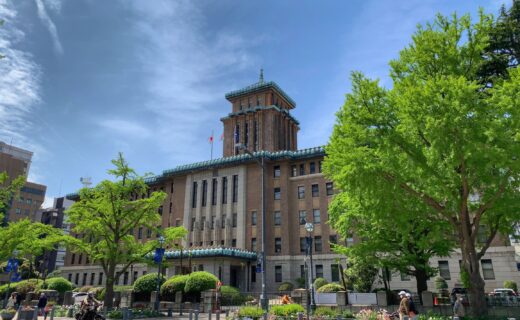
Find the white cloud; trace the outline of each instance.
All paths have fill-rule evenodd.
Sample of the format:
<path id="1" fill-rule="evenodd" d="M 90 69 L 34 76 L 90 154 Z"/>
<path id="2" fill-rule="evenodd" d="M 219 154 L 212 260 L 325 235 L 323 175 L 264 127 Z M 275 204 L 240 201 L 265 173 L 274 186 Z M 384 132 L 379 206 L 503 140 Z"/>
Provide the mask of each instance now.
<path id="1" fill-rule="evenodd" d="M 5 24 L 0 29 L 0 53 L 5 56 L 0 62 L 0 139 L 10 143 L 12 140 L 15 145 L 27 148 L 33 151 L 41 148 L 35 144 L 33 140 L 26 136 L 26 132 L 32 126 L 31 115 L 34 112 L 35 106 L 40 100 L 39 92 L 40 90 L 40 67 L 34 62 L 32 57 L 29 53 L 16 49 L 15 45 L 25 37 L 25 34 L 15 26 L 15 21 L 17 14 L 9 0 L 0 0 L 0 19 L 4 20 Z"/>
<path id="2" fill-rule="evenodd" d="M 42 22 L 47 28 L 51 36 L 53 43 L 55 51 L 59 54 L 63 54 L 63 48 L 58 35 L 57 29 L 54 23 L 49 16 L 47 12 L 46 7 L 43 0 L 35 0 L 37 8 L 38 15 Z M 55 0 L 53 1 L 46 1 L 51 7 L 52 5 L 53 10 L 61 10 L 61 2 Z"/>

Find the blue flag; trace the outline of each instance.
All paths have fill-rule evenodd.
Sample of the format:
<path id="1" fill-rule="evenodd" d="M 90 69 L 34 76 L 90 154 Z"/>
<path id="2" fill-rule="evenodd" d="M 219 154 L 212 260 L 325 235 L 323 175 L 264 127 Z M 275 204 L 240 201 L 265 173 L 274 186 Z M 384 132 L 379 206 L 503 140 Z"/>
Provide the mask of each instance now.
<path id="1" fill-rule="evenodd" d="M 157 265 L 158 264 L 162 262 L 165 250 L 164 248 L 156 248 L 154 257 L 154 261 Z"/>

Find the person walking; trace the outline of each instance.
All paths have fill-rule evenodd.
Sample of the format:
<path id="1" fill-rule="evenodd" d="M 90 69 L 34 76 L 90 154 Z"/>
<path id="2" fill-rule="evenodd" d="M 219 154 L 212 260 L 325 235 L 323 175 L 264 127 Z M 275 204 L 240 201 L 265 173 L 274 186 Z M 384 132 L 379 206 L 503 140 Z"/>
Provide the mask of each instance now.
<path id="1" fill-rule="evenodd" d="M 6 307 L 6 309 L 16 309 L 16 294 L 14 291 L 9 298 Z"/>
<path id="2" fill-rule="evenodd" d="M 419 314 L 418 310 L 417 310 L 414 302 L 410 293 L 406 293 L 406 298 L 408 299 L 409 303 L 409 314 L 408 314 L 410 319 L 414 320 L 416 319 L 418 314 Z"/>
<path id="3" fill-rule="evenodd" d="M 400 320 L 408 320 L 409 314 L 409 301 L 406 296 L 406 292 L 405 291 L 401 291 L 400 290 L 399 295 L 401 299 L 399 307 L 399 314 Z"/>
<path id="4" fill-rule="evenodd" d="M 41 293 L 38 303 L 37 308 L 38 306 L 38 310 L 40 310 L 42 315 L 44 319 L 45 320 L 47 315 L 46 312 L 47 298 L 45 294 L 46 293 Z"/>
<path id="5" fill-rule="evenodd" d="M 460 318 L 465 316 L 465 309 L 463 303 L 462 304 L 463 300 L 462 297 L 458 294 L 456 298 L 455 302 L 453 306 L 453 313 L 454 317 L 458 317 Z"/>

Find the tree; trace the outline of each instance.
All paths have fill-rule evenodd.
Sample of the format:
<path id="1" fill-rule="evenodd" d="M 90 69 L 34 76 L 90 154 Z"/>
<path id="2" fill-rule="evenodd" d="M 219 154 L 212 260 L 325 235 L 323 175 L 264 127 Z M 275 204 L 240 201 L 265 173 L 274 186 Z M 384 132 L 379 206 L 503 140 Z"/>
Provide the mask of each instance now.
<path id="1" fill-rule="evenodd" d="M 425 217 L 429 221 L 443 221 L 451 227 L 446 230 L 446 238 L 455 237 L 462 254 L 462 265 L 469 275 L 472 311 L 476 315 L 487 314 L 487 308 L 484 298 L 484 282 L 479 271 L 479 261 L 498 234 L 509 234 L 514 223 L 520 221 L 520 164 L 518 158 L 520 151 L 520 70 L 508 69 L 508 77 L 486 89 L 476 80 L 479 67 L 484 59 L 482 52 L 487 46 L 493 22 L 492 17 L 481 13 L 478 21 L 472 24 L 469 16 L 447 18 L 439 15 L 434 22 L 418 28 L 410 45 L 400 52 L 399 58 L 390 63 L 393 85 L 391 89 L 382 88 L 377 81 L 373 81 L 358 73 L 352 74 L 352 92 L 347 94 L 345 105 L 338 113 L 332 136 L 326 148 L 325 173 L 335 182 L 337 189 L 349 196 L 335 198 L 345 208 L 359 206 L 359 210 L 369 217 L 392 211 L 395 203 L 402 207 L 409 203 L 408 217 Z"/>
<path id="2" fill-rule="evenodd" d="M 6 213 L 10 205 L 10 203 L 15 197 L 23 186 L 25 182 L 25 176 L 22 175 L 18 177 L 11 181 L 10 180 L 7 172 L 2 172 L 0 175 L 0 220 L 3 221 L 4 214 Z"/>
<path id="3" fill-rule="evenodd" d="M 427 279 L 436 274 L 437 270 L 429 266 L 429 259 L 434 256 L 447 256 L 453 246 L 454 241 L 445 237 L 445 229 L 450 227 L 444 220 L 431 220 L 423 213 L 429 211 L 425 205 L 410 202 L 402 203 L 392 200 L 400 197 L 401 190 L 395 190 L 390 194 L 378 200 L 387 203 L 386 211 L 368 211 L 363 208 L 363 203 L 357 198 L 349 198 L 349 194 L 343 193 L 337 195 L 338 200 L 333 202 L 329 209 L 329 221 L 335 230 L 344 236 L 355 232 L 356 236 L 362 240 L 349 247 L 342 247 L 343 251 L 347 257 L 352 258 L 369 256 L 376 257 L 374 268 L 375 267 L 384 269 L 383 279 L 385 289 L 389 290 L 388 279 L 385 274 L 395 270 L 415 277 L 417 282 L 417 290 L 419 294 L 427 289 Z M 414 209 L 413 205 L 421 205 Z M 417 213 L 410 216 L 410 212 Z"/>
<path id="4" fill-rule="evenodd" d="M 165 238 L 167 244 L 173 244 L 177 240 L 185 236 L 187 232 L 183 227 L 160 229 L 161 217 L 158 212 L 166 196 L 164 192 L 153 192 L 148 196 L 148 187 L 144 181 L 144 177 L 137 175 L 135 171 L 129 167 L 121 152 L 117 159 L 111 161 L 115 167 L 107 172 L 117 180 L 113 181 L 104 180 L 92 189 L 84 188 L 79 191 L 79 201 L 73 204 L 66 212 L 74 233 L 78 234 L 81 244 L 76 247 L 77 251 L 86 253 L 92 262 L 100 264 L 106 276 L 106 292 L 104 300 L 106 307 L 111 308 L 113 304 L 114 286 L 115 281 L 134 263 L 151 261 L 145 257 L 159 246 L 158 240 L 154 240 L 143 243 L 134 238 L 133 232 L 139 228 L 145 228 L 152 229 L 157 234 L 161 233 Z"/>

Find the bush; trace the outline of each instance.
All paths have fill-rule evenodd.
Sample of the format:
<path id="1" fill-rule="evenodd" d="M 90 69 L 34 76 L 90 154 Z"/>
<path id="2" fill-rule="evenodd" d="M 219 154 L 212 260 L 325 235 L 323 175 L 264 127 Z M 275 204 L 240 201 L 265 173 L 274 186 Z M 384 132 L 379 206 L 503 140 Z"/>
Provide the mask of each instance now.
<path id="1" fill-rule="evenodd" d="M 134 283 L 133 289 L 135 293 L 144 293 L 148 294 L 157 289 L 157 282 L 158 274 L 156 273 L 151 273 L 142 276 L 137 279 Z M 165 277 L 161 273 L 159 280 L 161 285 L 166 281 Z"/>
<path id="2" fill-rule="evenodd" d="M 281 283 L 278 289 L 278 291 L 283 292 L 287 291 L 291 291 L 293 288 L 294 287 L 292 283 L 290 282 L 284 282 L 282 283 Z"/>
<path id="3" fill-rule="evenodd" d="M 26 279 L 28 280 L 23 280 L 19 282 L 14 285 L 15 291 L 22 295 L 24 298 L 27 293 L 32 292 L 38 293 L 40 289 L 43 282 L 42 280 L 34 279 Z M 13 284 L 10 285 L 13 286 Z"/>
<path id="4" fill-rule="evenodd" d="M 172 277 L 162 284 L 160 291 L 161 296 L 166 300 L 171 301 L 173 301 L 175 294 L 175 292 L 184 292 L 184 289 L 187 281 L 189 277 L 189 275 L 177 275 Z"/>
<path id="5" fill-rule="evenodd" d="M 318 307 L 315 311 L 314 315 L 320 317 L 336 317 L 337 315 L 336 311 L 329 307 Z"/>
<path id="6" fill-rule="evenodd" d="M 295 280 L 297 287 L 298 288 L 305 288 L 305 284 L 306 282 L 305 278 L 301 277 L 296 279 Z"/>
<path id="7" fill-rule="evenodd" d="M 0 286 L 0 300 L 4 298 L 7 290 L 8 290 L 8 285 L 6 284 Z M 10 294 L 15 291 L 14 287 L 12 286 L 9 287 L 9 293 L 7 294 Z"/>
<path id="8" fill-rule="evenodd" d="M 322 293 L 331 293 L 335 292 L 342 291 L 345 289 L 342 286 L 336 283 L 330 283 L 320 287 L 317 291 L 317 292 Z"/>
<path id="9" fill-rule="evenodd" d="M 448 288 L 448 287 L 447 283 L 445 279 L 439 276 L 434 279 L 434 284 L 437 291 L 439 292 L 443 290 Z"/>
<path id="10" fill-rule="evenodd" d="M 354 314 L 350 311 L 348 310 L 344 310 L 341 314 L 342 318 L 347 319 L 353 319 L 355 318 Z"/>
<path id="11" fill-rule="evenodd" d="M 516 292 L 518 292 L 517 283 L 515 281 L 509 280 L 505 280 L 503 284 L 504 288 L 511 289 L 515 291 Z"/>
<path id="12" fill-rule="evenodd" d="M 238 312 L 238 316 L 242 318 L 252 318 L 253 320 L 257 320 L 263 317 L 263 311 L 261 308 L 249 306 L 250 307 L 244 307 L 240 308 Z"/>
<path id="13" fill-rule="evenodd" d="M 237 288 L 225 285 L 227 286 L 223 286 L 220 288 L 221 296 L 221 305 L 226 306 L 234 306 L 241 305 L 245 302 L 247 297 L 241 294 L 238 288 Z"/>
<path id="14" fill-rule="evenodd" d="M 325 285 L 328 284 L 327 280 L 323 278 L 319 277 L 320 278 L 316 278 L 314 282 L 314 287 L 316 290 Z"/>
<path id="15" fill-rule="evenodd" d="M 60 293 L 64 293 L 67 291 L 71 291 L 74 287 L 74 285 L 66 279 L 61 277 L 54 277 L 56 278 L 51 278 L 46 280 L 45 285 L 46 289 L 51 290 L 55 290 L 59 292 Z"/>
<path id="16" fill-rule="evenodd" d="M 270 313 L 280 317 L 296 316 L 297 314 L 301 312 L 302 314 L 305 310 L 301 305 L 297 304 L 288 304 L 286 305 L 280 305 L 272 306 L 270 312 Z"/>
<path id="17" fill-rule="evenodd" d="M 194 272 L 190 274 L 185 286 L 184 292 L 192 293 L 205 291 L 211 289 L 215 289 L 218 281 L 217 277 L 210 273 L 205 271 L 197 271 L 199 272 Z"/>
<path id="18" fill-rule="evenodd" d="M 88 285 L 84 286 L 83 286 L 78 289 L 78 292 L 87 293 L 95 287 Z"/>

